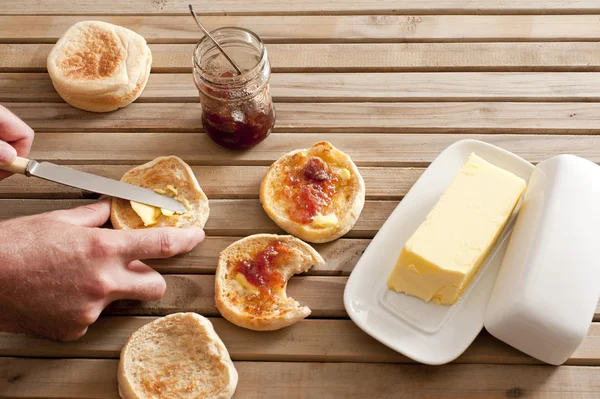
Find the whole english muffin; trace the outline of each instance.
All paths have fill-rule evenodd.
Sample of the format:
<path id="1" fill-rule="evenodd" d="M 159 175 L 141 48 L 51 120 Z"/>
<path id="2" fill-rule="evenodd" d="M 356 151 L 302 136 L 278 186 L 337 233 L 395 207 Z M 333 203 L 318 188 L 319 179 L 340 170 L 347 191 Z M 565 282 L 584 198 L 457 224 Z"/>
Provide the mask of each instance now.
<path id="1" fill-rule="evenodd" d="M 260 201 L 268 216 L 280 227 L 287 232 L 305 241 L 316 243 L 322 243 L 334 240 L 346 234 L 354 225 L 359 217 L 365 203 L 365 184 L 356 166 L 349 156 L 336 148 L 331 143 L 325 141 L 314 144 L 311 148 L 297 150 L 284 155 L 272 164 L 263 179 L 260 189 Z"/>
<path id="2" fill-rule="evenodd" d="M 215 298 L 216 306 L 224 318 L 241 327 L 256 330 L 276 330 L 293 324 L 307 317 L 311 312 L 309 308 L 301 305 L 286 294 L 287 281 L 295 274 L 306 272 L 314 266 L 325 264 L 320 254 L 309 245 L 290 235 L 256 234 L 236 241 L 220 253 L 215 279 Z"/>
<path id="3" fill-rule="evenodd" d="M 150 72 L 152 60 L 151 52 L 142 36 L 126 28 L 100 21 L 84 21 L 75 24 L 67 30 L 52 49 L 47 59 L 47 68 L 55 89 L 65 101 L 75 107 L 92 112 L 108 112 L 124 107 L 138 98 L 146 85 Z"/>
<path id="4" fill-rule="evenodd" d="M 230 399 L 237 387 L 238 375 L 225 346 L 208 319 L 194 313 L 176 313 L 156 320 L 142 327 L 131 335 L 122 350 L 118 370 L 118 384 L 120 396 L 125 399 L 192 398 Z"/>
<path id="5" fill-rule="evenodd" d="M 146 226 L 140 217 L 133 209 L 130 201 L 113 197 L 111 208 L 111 221 L 113 228 L 123 230 L 153 227 L 189 227 L 194 226 L 203 228 L 209 216 L 209 206 L 208 199 L 202 190 L 191 168 L 182 160 L 175 156 L 158 157 L 152 161 L 134 168 L 124 174 L 120 181 L 142 187 L 152 189 L 160 194 L 167 195 L 177 200 L 185 205 L 187 209 L 186 213 L 168 216 L 161 214 L 157 219 L 156 223 L 150 226 Z"/>

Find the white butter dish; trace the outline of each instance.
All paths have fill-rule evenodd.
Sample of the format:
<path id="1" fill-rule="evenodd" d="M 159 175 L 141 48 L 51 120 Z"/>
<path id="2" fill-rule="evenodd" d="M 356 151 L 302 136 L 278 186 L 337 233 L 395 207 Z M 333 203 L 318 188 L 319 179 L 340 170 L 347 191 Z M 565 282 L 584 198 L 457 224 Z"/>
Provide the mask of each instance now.
<path id="1" fill-rule="evenodd" d="M 388 290 L 387 280 L 396 262 L 402 246 L 422 222 L 457 174 L 470 154 L 475 153 L 487 161 L 528 181 L 534 166 L 516 155 L 487 143 L 473 140 L 464 140 L 455 143 L 443 151 L 426 170 L 392 213 L 370 244 L 350 275 L 344 294 L 344 302 L 347 313 L 356 324 L 367 333 L 389 347 L 419 362 L 436 365 L 452 361 L 465 351 L 482 329 L 485 310 L 501 263 L 508 236 L 514 223 L 514 214 L 496 245 L 466 290 L 453 306 L 443 306 L 424 302 L 417 298 Z"/>
<path id="2" fill-rule="evenodd" d="M 540 163 L 532 173 L 519 215 L 510 240 L 485 314 L 484 325 L 493 336 L 542 361 L 557 365 L 565 362 L 586 336 L 600 295 L 600 167 L 592 162 L 570 155 L 561 155 Z"/>
<path id="3" fill-rule="evenodd" d="M 393 212 L 372 241 L 350 275 L 344 294 L 344 305 L 351 319 L 364 331 L 387 346 L 417 361 L 432 365 L 448 363 L 462 354 L 485 326 L 493 335 L 520 350 L 548 363 L 559 364 L 566 360 L 586 335 L 600 294 L 600 167 L 581 158 L 565 155 L 542 162 L 536 167 L 512 153 L 486 143 L 473 140 L 464 140 L 453 144 L 440 154 L 418 180 Z M 515 211 L 493 249 L 463 294 L 453 306 L 442 306 L 389 290 L 386 283 L 403 245 L 421 223 L 463 165 L 469 154 L 473 152 L 487 161 L 528 181 L 532 177 L 522 203 Z M 502 271 L 497 279 L 502 264 Z"/>

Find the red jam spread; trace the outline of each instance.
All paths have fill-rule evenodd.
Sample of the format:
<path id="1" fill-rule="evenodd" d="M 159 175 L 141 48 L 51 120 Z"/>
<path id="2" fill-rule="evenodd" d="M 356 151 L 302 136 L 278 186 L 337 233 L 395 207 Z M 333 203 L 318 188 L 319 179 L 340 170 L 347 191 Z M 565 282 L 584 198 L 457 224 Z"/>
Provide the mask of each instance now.
<path id="1" fill-rule="evenodd" d="M 288 210 L 288 214 L 291 219 L 302 224 L 307 224 L 311 223 L 317 214 L 330 206 L 334 193 L 335 195 L 337 178 L 322 159 L 317 157 L 311 157 L 302 168 L 300 168 L 288 177 L 286 187 L 284 191 L 288 200 L 291 204 Z"/>
<path id="2" fill-rule="evenodd" d="M 277 287 L 281 288 L 285 285 L 285 281 L 283 277 L 277 270 L 290 252 L 289 248 L 279 241 L 274 241 L 257 254 L 254 259 L 240 261 L 235 268 L 235 273 L 241 273 L 250 284 L 258 288 L 261 293 L 264 292 L 270 293 L 272 289 Z"/>

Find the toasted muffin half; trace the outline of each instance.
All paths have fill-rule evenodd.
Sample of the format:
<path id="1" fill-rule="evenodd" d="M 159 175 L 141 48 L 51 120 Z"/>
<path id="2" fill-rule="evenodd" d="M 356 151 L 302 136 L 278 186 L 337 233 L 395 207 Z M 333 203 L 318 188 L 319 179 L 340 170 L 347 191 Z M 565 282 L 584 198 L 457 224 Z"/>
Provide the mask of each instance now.
<path id="1" fill-rule="evenodd" d="M 295 274 L 306 272 L 314 266 L 324 264 L 324 260 L 311 246 L 292 236 L 256 234 L 234 242 L 221 253 L 218 263 L 215 281 L 215 303 L 223 317 L 238 326 L 254 330 L 276 330 L 293 324 L 307 317 L 311 310 L 286 295 L 287 281 Z"/>
<path id="2" fill-rule="evenodd" d="M 175 156 L 158 157 L 152 161 L 134 168 L 124 174 L 120 181 L 142 187 L 152 189 L 157 193 L 170 196 L 185 205 L 188 210 L 182 214 L 165 215 L 159 212 L 156 222 L 147 226 L 132 206 L 131 201 L 118 198 L 112 198 L 111 215 L 111 221 L 114 228 L 123 230 L 153 227 L 189 227 L 194 226 L 203 228 L 209 216 L 209 208 L 208 199 L 202 190 L 191 168 L 182 160 Z"/>
<path id="3" fill-rule="evenodd" d="M 230 399 L 237 387 L 238 375 L 225 346 L 208 319 L 194 313 L 176 313 L 156 320 L 142 327 L 131 335 L 121 352 L 118 368 L 118 384 L 120 396 L 125 399 L 187 398 Z"/>
<path id="4" fill-rule="evenodd" d="M 308 242 L 322 243 L 334 240 L 344 235 L 354 226 L 363 208 L 365 199 L 365 187 L 363 179 L 351 158 L 327 141 L 315 143 L 311 148 L 293 151 L 283 156 L 271 165 L 263 179 L 260 189 L 260 201 L 265 211 L 274 222 L 285 231 Z"/>
<path id="5" fill-rule="evenodd" d="M 56 43 L 47 58 L 47 69 L 57 92 L 65 101 L 75 107 L 92 112 L 109 112 L 128 105 L 140 96 L 148 81 L 152 62 L 152 54 L 144 38 L 131 30 L 102 21 L 81 21 L 70 27 Z"/>

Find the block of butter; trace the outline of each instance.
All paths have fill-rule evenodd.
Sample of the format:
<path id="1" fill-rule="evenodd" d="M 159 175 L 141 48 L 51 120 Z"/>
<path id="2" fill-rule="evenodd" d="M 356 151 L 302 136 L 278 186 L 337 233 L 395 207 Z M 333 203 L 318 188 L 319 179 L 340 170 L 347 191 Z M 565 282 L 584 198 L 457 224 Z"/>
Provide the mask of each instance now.
<path id="1" fill-rule="evenodd" d="M 397 292 L 402 292 L 436 304 L 451 305 L 460 297 L 493 247 L 525 189 L 526 183 L 523 179 L 486 161 L 475 154 L 471 154 L 448 188 L 423 222 L 404 245 L 395 267 L 388 280 L 388 287 Z"/>

